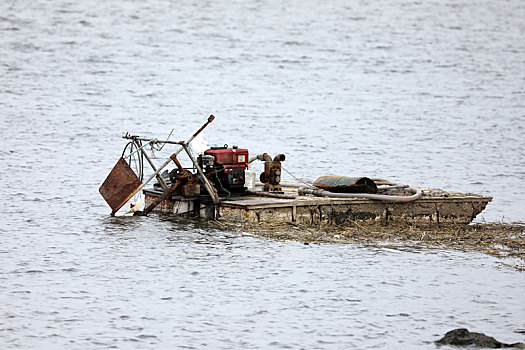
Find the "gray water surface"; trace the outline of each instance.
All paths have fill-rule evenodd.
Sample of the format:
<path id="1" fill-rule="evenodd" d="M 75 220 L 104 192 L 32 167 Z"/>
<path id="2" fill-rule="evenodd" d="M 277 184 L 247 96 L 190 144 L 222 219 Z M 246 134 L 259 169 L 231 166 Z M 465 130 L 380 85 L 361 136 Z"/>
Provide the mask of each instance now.
<path id="1" fill-rule="evenodd" d="M 0 173 L 5 197 L 0 203 L 0 345 L 4 348 L 299 348 L 436 348 L 432 342 L 452 328 L 463 327 L 487 333 L 504 342 L 524 341 L 525 298 L 523 273 L 508 268 L 499 260 L 485 255 L 444 250 L 303 244 L 299 242 L 278 242 L 231 233 L 204 222 L 158 216 L 113 218 L 97 190 L 123 150 L 125 132 L 162 138 L 175 128 L 173 139 L 186 139 L 213 113 L 217 118 L 204 132 L 212 144 L 230 144 L 248 148 L 251 153 L 286 153 L 285 168 L 299 179 L 312 180 L 322 175 L 375 176 L 402 183 L 489 195 L 495 199 L 475 221 L 525 221 L 525 143 L 523 135 L 525 128 L 525 4 L 521 1 L 330 1 L 200 1 L 174 2 L 157 0 L 87 2 L 1 1 L 0 7 Z M 173 149 L 164 150 L 157 161 L 165 160 Z"/>

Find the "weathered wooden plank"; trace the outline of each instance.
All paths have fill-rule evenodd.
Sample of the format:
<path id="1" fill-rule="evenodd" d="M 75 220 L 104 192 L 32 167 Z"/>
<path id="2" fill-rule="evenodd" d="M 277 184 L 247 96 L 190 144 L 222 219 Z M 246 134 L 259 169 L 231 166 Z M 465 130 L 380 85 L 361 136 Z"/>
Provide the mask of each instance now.
<path id="1" fill-rule="evenodd" d="M 390 204 L 396 204 L 393 202 L 372 200 L 368 199 L 328 199 L 315 199 L 293 200 L 288 200 L 282 199 L 278 201 L 260 201 L 256 200 L 252 201 L 230 201 L 224 202 L 220 205 L 225 206 L 240 207 L 246 209 L 261 209 L 276 208 L 298 206 L 333 205 L 350 205 L 369 204 L 371 203 L 375 205 Z M 465 196 L 461 197 L 425 198 L 418 199 L 418 203 L 469 203 L 476 200 L 485 201 L 489 200 L 490 197 L 482 197 Z M 411 203 L 407 205 L 413 205 Z"/>

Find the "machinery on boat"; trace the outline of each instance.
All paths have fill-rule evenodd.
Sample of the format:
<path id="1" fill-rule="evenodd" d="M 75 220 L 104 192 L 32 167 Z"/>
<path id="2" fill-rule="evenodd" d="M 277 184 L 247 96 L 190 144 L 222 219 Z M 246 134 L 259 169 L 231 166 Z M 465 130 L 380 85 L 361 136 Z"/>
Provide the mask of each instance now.
<path id="1" fill-rule="evenodd" d="M 465 194 L 433 189 L 425 189 L 392 183 L 386 180 L 365 177 L 323 176 L 312 183 L 285 183 L 281 182 L 282 163 L 287 158 L 283 153 L 272 157 L 266 153 L 250 157 L 248 149 L 225 145 L 207 148 L 200 152 L 194 152 L 191 142 L 215 119 L 212 114 L 203 126 L 186 141 L 172 141 L 127 134 L 122 137 L 128 140 L 122 156 L 99 189 L 101 194 L 111 208 L 113 216 L 127 203 L 142 192 L 145 197 L 144 210 L 133 209 L 135 215 L 147 215 L 154 210 L 179 215 L 190 215 L 214 219 L 247 222 L 271 221 L 276 222 L 330 222 L 338 225 L 359 222 L 369 224 L 400 222 L 417 223 L 470 223 L 485 207 L 492 198 L 473 194 Z M 146 151 L 145 147 L 161 149 L 169 143 L 180 147 L 158 168 Z M 257 186 L 255 173 L 250 164 L 257 160 L 264 162 L 264 169 L 259 176 L 260 181 Z M 177 157 L 184 150 L 193 166 L 184 168 Z M 144 159 L 151 166 L 153 173 L 144 181 Z M 155 177 L 158 182 L 150 188 L 144 188 Z M 170 172 L 163 170 L 170 164 L 175 166 Z"/>
<path id="2" fill-rule="evenodd" d="M 234 146 L 229 149 L 227 144 L 221 147 L 213 147 L 205 151 L 204 154 L 199 156 L 198 161 L 199 166 L 204 169 L 204 173 L 210 180 L 215 188 L 222 193 L 244 193 L 245 189 L 245 172 L 248 166 L 248 150 Z"/>

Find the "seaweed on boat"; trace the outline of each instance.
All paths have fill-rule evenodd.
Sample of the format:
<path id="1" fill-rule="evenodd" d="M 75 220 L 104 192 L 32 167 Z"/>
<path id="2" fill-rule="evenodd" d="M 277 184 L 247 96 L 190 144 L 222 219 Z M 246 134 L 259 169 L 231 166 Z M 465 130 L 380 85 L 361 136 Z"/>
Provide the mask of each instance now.
<path id="1" fill-rule="evenodd" d="M 245 224 L 214 221 L 215 225 L 220 225 L 222 229 L 253 236 L 285 241 L 291 240 L 303 242 L 307 244 L 357 244 L 367 246 L 396 247 L 417 247 L 449 249 L 480 252 L 500 258 L 510 258 L 512 264 L 502 263 L 502 264 L 525 272 L 525 226 L 520 224 L 486 223 L 466 225 L 426 226 L 395 225 L 383 226 L 363 226 L 356 223 L 346 227 L 324 224 L 320 224 L 314 227 L 300 224 L 275 224 L 269 223 Z"/>

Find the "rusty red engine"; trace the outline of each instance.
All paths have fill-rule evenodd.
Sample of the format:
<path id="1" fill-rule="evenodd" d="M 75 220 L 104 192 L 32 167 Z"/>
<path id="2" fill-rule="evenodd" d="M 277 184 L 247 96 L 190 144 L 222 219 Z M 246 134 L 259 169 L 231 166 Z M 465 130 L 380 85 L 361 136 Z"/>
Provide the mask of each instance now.
<path id="1" fill-rule="evenodd" d="M 219 192 L 226 193 L 243 193 L 245 190 L 245 173 L 248 163 L 248 150 L 233 146 L 230 148 L 227 145 L 219 147 L 213 147 L 207 150 L 198 159 L 200 167 L 203 169 L 208 178 Z"/>

